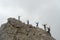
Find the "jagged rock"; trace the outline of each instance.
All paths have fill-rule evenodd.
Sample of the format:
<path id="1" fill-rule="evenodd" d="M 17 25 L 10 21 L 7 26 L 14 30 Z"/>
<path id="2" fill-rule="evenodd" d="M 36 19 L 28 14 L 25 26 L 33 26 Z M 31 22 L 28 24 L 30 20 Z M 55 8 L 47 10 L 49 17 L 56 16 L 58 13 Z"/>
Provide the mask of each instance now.
<path id="1" fill-rule="evenodd" d="M 1 25 L 0 30 L 0 40 L 56 40 L 45 31 L 43 29 L 34 27 L 31 25 L 20 22 L 22 21 L 17 20 L 14 18 L 8 18 L 8 22 L 4 24 Z"/>
<path id="2" fill-rule="evenodd" d="M 8 18 L 8 23 L 15 27 L 21 27 L 25 25 L 21 22 L 22 21 L 17 20 L 14 18 Z"/>

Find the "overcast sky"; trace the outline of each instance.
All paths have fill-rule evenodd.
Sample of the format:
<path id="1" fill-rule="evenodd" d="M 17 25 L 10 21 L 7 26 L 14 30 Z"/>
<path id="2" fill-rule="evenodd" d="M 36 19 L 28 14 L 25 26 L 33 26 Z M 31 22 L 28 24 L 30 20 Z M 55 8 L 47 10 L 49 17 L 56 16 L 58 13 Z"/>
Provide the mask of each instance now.
<path id="1" fill-rule="evenodd" d="M 51 26 L 51 33 L 54 38 L 56 38 L 56 40 L 60 40 L 60 35 L 59 37 L 60 33 L 60 29 L 59 31 L 60 27 L 60 0 L 0 0 L 0 25 L 7 21 L 7 18 L 11 17 L 15 17 L 16 18 L 19 16 L 21 16 L 21 20 L 26 23 L 26 20 L 30 19 L 28 20 L 30 20 L 30 24 L 35 25 L 35 22 L 39 22 L 39 27 L 43 28 L 42 24 L 46 24 L 45 23 Z"/>

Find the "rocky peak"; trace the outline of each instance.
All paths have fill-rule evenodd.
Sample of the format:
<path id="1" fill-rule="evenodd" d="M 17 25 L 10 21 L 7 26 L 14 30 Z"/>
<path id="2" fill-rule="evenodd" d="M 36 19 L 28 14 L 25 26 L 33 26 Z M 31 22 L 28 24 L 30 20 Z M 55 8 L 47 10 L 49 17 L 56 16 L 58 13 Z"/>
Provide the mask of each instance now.
<path id="1" fill-rule="evenodd" d="M 2 26 L 0 28 L 0 40 L 56 40 L 51 36 L 47 33 L 47 32 L 40 28 L 37 28 L 29 24 L 26 24 L 14 18 L 8 18 L 8 22 L 4 24 L 2 24 Z"/>

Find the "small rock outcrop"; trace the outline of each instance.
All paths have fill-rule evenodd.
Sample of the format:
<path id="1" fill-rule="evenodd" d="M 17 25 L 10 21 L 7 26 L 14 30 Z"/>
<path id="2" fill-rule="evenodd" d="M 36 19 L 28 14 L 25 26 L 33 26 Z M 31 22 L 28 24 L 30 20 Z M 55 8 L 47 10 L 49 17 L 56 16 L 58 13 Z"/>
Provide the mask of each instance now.
<path id="1" fill-rule="evenodd" d="M 47 32 L 40 28 L 37 28 L 29 24 L 26 24 L 14 18 L 8 18 L 8 19 L 7 23 L 2 24 L 0 28 L 0 40 L 56 40 L 51 36 L 47 33 Z"/>

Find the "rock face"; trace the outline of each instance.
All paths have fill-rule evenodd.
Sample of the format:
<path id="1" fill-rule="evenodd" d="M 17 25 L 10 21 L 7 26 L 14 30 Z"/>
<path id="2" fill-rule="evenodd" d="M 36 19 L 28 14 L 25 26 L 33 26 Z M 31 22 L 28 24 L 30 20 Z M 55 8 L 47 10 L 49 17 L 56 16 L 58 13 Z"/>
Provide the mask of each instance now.
<path id="1" fill-rule="evenodd" d="M 0 30 L 0 40 L 55 40 L 52 36 L 48 35 L 50 34 L 48 33 L 42 29 L 41 28 L 37 28 L 31 25 L 26 24 L 21 22 L 22 21 L 17 20 L 14 18 L 8 18 L 8 22 L 4 24 L 1 25 Z"/>

